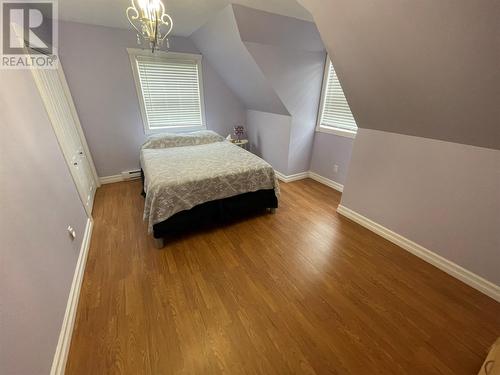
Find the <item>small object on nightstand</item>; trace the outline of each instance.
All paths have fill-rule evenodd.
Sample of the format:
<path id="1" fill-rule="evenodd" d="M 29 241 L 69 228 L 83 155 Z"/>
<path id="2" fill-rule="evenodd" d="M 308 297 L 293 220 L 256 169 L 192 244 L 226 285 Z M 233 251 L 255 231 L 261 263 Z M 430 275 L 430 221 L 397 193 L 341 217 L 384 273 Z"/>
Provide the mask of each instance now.
<path id="1" fill-rule="evenodd" d="M 243 135 L 245 132 L 245 131 L 244 127 L 240 125 L 236 125 L 235 127 L 234 125 L 234 133 L 238 141 L 240 141 L 241 140 Z"/>

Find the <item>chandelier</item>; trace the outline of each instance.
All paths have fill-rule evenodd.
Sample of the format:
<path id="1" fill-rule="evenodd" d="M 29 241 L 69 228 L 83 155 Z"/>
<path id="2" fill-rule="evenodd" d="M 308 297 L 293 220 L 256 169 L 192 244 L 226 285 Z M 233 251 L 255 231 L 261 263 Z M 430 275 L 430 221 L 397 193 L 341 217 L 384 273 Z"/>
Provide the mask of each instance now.
<path id="1" fill-rule="evenodd" d="M 126 16 L 131 24 L 137 32 L 137 42 L 141 45 L 143 41 L 147 42 L 153 53 L 163 45 L 163 42 L 166 41 L 167 49 L 169 48 L 168 36 L 172 30 L 173 24 L 171 17 L 166 13 L 164 4 L 159 0 L 131 0 L 131 6 L 126 9 Z"/>

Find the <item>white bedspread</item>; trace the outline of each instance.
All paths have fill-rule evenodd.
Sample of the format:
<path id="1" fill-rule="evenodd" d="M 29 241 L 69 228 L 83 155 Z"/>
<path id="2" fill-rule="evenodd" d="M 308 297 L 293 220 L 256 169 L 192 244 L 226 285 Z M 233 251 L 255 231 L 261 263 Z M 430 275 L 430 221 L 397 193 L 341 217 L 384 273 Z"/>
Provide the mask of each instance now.
<path id="1" fill-rule="evenodd" d="M 206 202 L 264 189 L 274 189 L 277 197 L 279 197 L 279 186 L 272 166 L 257 156 L 226 141 L 191 146 L 160 148 L 142 148 L 140 158 L 145 177 L 144 189 L 146 193 L 144 219 L 148 221 L 148 230 L 151 234 L 153 225 L 167 219 L 178 212 L 190 209 L 199 204 Z"/>

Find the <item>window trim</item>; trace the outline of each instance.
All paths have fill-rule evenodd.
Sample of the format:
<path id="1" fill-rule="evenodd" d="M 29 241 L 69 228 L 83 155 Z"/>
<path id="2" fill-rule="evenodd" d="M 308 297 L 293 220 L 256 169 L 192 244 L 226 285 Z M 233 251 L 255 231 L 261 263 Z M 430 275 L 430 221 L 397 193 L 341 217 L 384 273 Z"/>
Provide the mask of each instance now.
<path id="1" fill-rule="evenodd" d="M 145 134 L 148 135 L 155 134 L 167 131 L 172 132 L 186 132 L 199 130 L 203 130 L 207 128 L 206 121 L 203 76 L 202 69 L 202 54 L 183 53 L 160 51 L 156 51 L 153 53 L 149 50 L 133 48 L 127 48 L 131 65 L 137 95 Z M 166 60 L 185 60 L 187 59 L 196 61 L 198 68 L 198 79 L 200 98 L 200 106 L 202 125 L 168 126 L 153 129 L 149 127 L 145 105 L 142 95 L 142 91 L 139 74 L 137 66 L 136 56 L 141 56 L 160 57 Z"/>
<path id="2" fill-rule="evenodd" d="M 332 63 L 329 55 L 327 53 L 325 61 L 323 79 L 322 84 L 320 101 L 319 108 L 317 116 L 317 122 L 315 131 L 350 138 L 355 138 L 357 134 L 357 130 L 355 131 L 339 128 L 333 126 L 321 125 L 322 115 L 325 104 L 326 94 L 328 83 L 329 71 L 330 63 Z"/>

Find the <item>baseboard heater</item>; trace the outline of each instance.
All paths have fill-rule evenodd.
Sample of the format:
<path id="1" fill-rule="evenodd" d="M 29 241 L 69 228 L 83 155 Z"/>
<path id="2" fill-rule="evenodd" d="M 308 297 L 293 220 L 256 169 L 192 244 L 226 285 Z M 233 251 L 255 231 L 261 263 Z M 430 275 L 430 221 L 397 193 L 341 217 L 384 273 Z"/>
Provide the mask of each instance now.
<path id="1" fill-rule="evenodd" d="M 141 178 L 141 171 L 139 170 L 133 170 L 131 171 L 125 171 L 121 172 L 121 175 L 124 181 L 132 180 Z"/>

